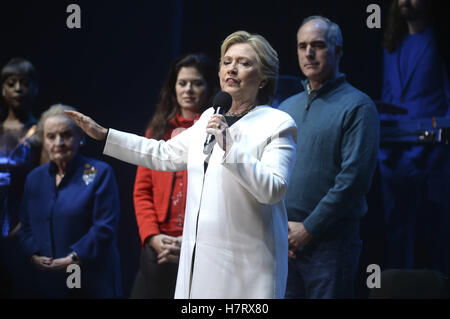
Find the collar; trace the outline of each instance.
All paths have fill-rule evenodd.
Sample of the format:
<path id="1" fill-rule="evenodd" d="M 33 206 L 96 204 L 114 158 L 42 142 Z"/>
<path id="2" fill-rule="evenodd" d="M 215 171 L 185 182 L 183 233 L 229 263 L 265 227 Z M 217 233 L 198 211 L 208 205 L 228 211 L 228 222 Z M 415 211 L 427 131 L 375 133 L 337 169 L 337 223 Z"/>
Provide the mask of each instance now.
<path id="1" fill-rule="evenodd" d="M 67 166 L 66 170 L 65 177 L 71 176 L 79 165 L 78 165 L 82 160 L 83 156 L 78 152 L 77 153 Z M 51 176 L 55 176 L 58 171 L 58 167 L 57 166 L 54 162 L 50 162 L 49 165 L 49 173 Z"/>
<path id="2" fill-rule="evenodd" d="M 310 86 L 309 79 L 302 81 L 302 85 L 303 85 L 305 90 L 309 96 L 313 93 L 317 96 L 325 93 L 330 91 L 342 83 L 346 81 L 346 75 L 338 72 L 333 78 L 326 81 L 319 89 L 315 90 L 311 90 Z"/>
<path id="3" fill-rule="evenodd" d="M 170 120 L 168 122 L 170 126 L 176 127 L 180 127 L 187 128 L 193 125 L 194 121 L 198 120 L 200 118 L 200 114 L 196 116 L 192 119 L 184 119 L 186 118 L 182 117 L 181 112 L 178 112 L 175 117 Z"/>

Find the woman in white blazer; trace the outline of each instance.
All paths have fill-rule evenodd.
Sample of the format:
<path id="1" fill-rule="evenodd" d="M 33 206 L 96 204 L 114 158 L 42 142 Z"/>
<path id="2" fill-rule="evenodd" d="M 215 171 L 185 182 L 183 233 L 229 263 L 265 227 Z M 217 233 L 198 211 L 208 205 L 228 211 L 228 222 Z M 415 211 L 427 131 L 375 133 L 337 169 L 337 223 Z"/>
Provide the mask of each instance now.
<path id="1" fill-rule="evenodd" d="M 90 118 L 78 112 L 66 112 L 90 136 L 99 140 L 107 139 L 103 153 L 127 162 L 157 170 L 171 171 L 188 170 L 188 186 L 184 228 L 175 298 L 280 298 L 284 297 L 287 275 L 288 247 L 288 234 L 287 218 L 284 201 L 289 176 L 295 160 L 297 128 L 293 120 L 288 114 L 270 107 L 276 86 L 279 64 L 276 52 L 262 36 L 239 31 L 227 37 L 222 44 L 219 77 L 222 90 L 230 94 L 233 100 L 230 110 L 224 115 L 213 115 L 214 108 L 207 109 L 193 126 L 167 142 L 154 140 L 102 127 Z M 210 154 L 203 153 L 206 134 L 213 134 L 216 142 Z"/>

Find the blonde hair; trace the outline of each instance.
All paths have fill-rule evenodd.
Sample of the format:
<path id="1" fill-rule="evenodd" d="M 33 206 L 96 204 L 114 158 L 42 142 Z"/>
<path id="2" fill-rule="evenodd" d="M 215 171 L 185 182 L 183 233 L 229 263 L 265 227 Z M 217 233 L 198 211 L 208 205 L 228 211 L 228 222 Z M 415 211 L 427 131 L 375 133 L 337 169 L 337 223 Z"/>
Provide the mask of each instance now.
<path id="1" fill-rule="evenodd" d="M 78 111 L 73 107 L 62 104 L 55 104 L 48 109 L 44 112 L 42 114 L 38 122 L 36 132 L 43 142 L 44 138 L 44 127 L 46 120 L 52 117 L 60 116 L 67 117 L 71 122 L 75 132 L 79 135 L 80 139 L 84 141 L 84 133 L 81 128 L 72 121 L 64 112 L 65 110 Z"/>
<path id="2" fill-rule="evenodd" d="M 226 52 L 232 45 L 240 43 L 246 43 L 250 45 L 256 53 L 256 57 L 260 67 L 261 75 L 267 80 L 267 84 L 259 90 L 257 98 L 258 103 L 263 104 L 271 104 L 275 93 L 279 72 L 279 61 L 277 52 L 272 47 L 266 39 L 260 35 L 251 33 L 244 31 L 236 31 L 228 36 L 223 42 L 221 46 L 221 57 L 220 62 L 221 62 Z"/>

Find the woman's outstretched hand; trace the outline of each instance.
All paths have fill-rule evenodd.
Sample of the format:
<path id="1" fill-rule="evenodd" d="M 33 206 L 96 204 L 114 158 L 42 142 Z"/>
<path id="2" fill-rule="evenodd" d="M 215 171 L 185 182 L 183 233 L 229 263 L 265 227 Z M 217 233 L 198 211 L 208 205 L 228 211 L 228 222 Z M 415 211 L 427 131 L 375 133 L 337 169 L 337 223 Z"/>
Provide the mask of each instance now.
<path id="1" fill-rule="evenodd" d="M 94 139 L 99 140 L 103 140 L 106 138 L 108 130 L 97 123 L 89 117 L 79 112 L 73 111 L 65 110 L 66 115 L 70 118 L 89 136 Z"/>

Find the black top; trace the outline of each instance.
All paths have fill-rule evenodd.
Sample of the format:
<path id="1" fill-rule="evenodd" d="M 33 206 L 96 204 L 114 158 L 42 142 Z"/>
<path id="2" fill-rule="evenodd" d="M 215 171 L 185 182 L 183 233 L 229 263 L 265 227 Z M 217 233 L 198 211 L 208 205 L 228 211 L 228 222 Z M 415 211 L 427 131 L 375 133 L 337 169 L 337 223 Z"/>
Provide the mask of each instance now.
<path id="1" fill-rule="evenodd" d="M 225 119 L 229 127 L 230 127 L 245 115 L 245 114 L 241 116 L 225 116 Z M 207 166 L 208 168 L 208 163 L 205 159 L 204 166 L 204 171 L 206 174 Z M 209 159 L 209 156 L 206 158 Z"/>

